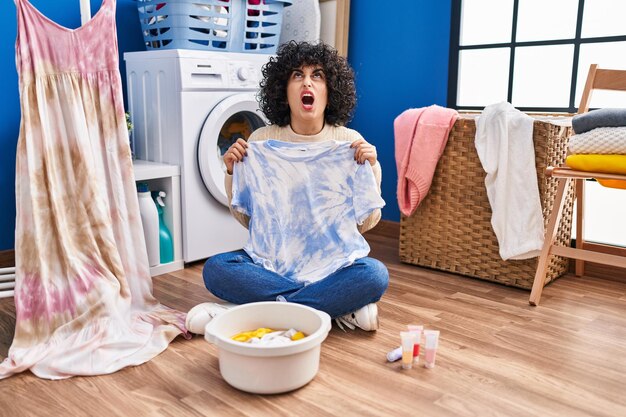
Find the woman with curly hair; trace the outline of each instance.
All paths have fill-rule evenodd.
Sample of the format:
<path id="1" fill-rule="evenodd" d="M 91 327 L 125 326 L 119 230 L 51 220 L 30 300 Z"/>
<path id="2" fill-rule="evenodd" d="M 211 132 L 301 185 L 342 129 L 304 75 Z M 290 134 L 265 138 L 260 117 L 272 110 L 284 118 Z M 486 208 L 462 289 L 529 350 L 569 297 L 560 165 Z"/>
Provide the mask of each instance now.
<path id="1" fill-rule="evenodd" d="M 356 103 L 356 96 L 353 72 L 346 60 L 328 45 L 293 41 L 283 45 L 264 67 L 259 97 L 260 107 L 271 124 L 253 132 L 247 141 L 240 139 L 230 147 L 223 157 L 227 170 L 225 184 L 232 213 L 250 232 L 250 240 L 244 249 L 213 256 L 206 261 L 203 272 L 206 287 L 214 295 L 233 304 L 275 300 L 301 303 L 326 312 L 341 325 L 371 331 L 378 329 L 378 312 L 376 304 L 388 286 L 388 271 L 382 263 L 367 256 L 370 248 L 361 234 L 378 224 L 384 202 L 380 196 L 381 170 L 376 151 L 359 133 L 343 126 L 349 120 Z M 212 303 L 202 303 L 188 313 L 187 326 L 193 332 L 202 333 L 207 322 L 224 307 Z"/>

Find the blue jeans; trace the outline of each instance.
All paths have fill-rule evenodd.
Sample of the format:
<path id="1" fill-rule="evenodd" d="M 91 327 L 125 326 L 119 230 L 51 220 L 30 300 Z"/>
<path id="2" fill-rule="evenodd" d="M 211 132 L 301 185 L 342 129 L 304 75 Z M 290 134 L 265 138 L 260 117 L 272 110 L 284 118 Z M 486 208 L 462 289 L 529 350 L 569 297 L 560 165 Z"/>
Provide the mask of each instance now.
<path id="1" fill-rule="evenodd" d="M 209 258 L 204 265 L 203 276 L 206 287 L 214 295 L 226 301 L 237 304 L 262 301 L 275 301 L 279 295 L 289 302 L 300 303 L 324 311 L 334 318 L 353 312 L 366 305 L 378 301 L 386 290 L 389 279 L 388 270 L 380 261 L 367 257 L 356 260 L 353 264 L 337 271 L 321 280 L 307 285 L 280 275 L 254 263 L 245 251 L 240 250 L 216 255 Z"/>

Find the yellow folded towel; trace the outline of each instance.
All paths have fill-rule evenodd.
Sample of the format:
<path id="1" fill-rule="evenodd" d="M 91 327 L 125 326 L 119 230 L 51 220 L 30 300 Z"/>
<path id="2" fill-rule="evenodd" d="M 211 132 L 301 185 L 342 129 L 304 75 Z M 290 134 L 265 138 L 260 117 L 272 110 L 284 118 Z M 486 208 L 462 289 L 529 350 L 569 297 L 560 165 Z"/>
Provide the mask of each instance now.
<path id="1" fill-rule="evenodd" d="M 626 175 L 626 154 L 611 154 L 607 155 L 595 154 L 576 154 L 567 156 L 566 161 L 566 165 L 571 168 L 582 171 L 618 174 L 622 174 Z M 606 187 L 622 189 L 626 189 L 626 181 L 618 180 L 597 180 L 600 184 Z"/>

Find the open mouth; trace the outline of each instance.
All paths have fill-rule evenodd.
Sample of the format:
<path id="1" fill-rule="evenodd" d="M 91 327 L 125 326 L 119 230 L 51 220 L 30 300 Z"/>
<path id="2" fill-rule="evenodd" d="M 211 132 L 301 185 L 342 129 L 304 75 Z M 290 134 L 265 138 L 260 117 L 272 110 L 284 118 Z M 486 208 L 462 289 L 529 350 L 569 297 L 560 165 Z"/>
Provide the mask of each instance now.
<path id="1" fill-rule="evenodd" d="M 304 93 L 301 97 L 302 103 L 304 108 L 308 110 L 312 108 L 313 107 L 314 99 L 315 101 L 314 96 L 310 93 Z"/>

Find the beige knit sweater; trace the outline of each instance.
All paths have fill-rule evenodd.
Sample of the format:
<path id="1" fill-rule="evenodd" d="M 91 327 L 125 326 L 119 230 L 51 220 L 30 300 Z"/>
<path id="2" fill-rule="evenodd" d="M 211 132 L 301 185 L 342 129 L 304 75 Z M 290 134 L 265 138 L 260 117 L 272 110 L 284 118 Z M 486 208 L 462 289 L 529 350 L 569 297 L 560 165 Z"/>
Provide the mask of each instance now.
<path id="1" fill-rule="evenodd" d="M 301 135 L 294 132 L 289 125 L 284 127 L 273 125 L 260 128 L 254 131 L 248 140 L 251 141 L 257 141 L 271 139 L 294 143 L 303 142 L 319 142 L 328 140 L 347 141 L 351 142 L 363 138 L 357 131 L 341 126 L 332 126 L 327 124 L 318 134 L 312 135 Z M 234 217 L 243 225 L 248 229 L 249 217 L 232 209 L 231 203 L 232 195 L 232 176 L 226 173 L 225 182 L 225 188 L 227 193 L 230 210 Z M 362 224 L 358 226 L 358 230 L 363 233 L 371 229 L 378 223 L 381 217 L 381 211 L 378 209 L 371 213 L 369 217 Z M 373 167 L 373 172 L 377 182 L 379 191 L 381 190 L 381 180 L 382 176 L 379 161 Z"/>

